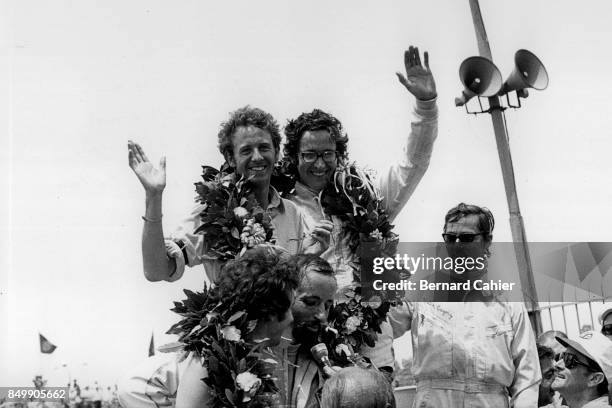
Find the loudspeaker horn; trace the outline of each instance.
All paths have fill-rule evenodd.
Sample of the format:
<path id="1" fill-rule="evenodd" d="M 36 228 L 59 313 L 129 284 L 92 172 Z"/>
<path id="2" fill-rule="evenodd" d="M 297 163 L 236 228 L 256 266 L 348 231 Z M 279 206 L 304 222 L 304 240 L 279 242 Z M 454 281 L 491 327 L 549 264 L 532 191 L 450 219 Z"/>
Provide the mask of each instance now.
<path id="1" fill-rule="evenodd" d="M 497 94 L 501 89 L 503 80 L 500 71 L 491 61 L 486 58 L 477 56 L 467 58 L 462 63 L 459 70 L 460 79 L 464 87 L 461 96 L 455 98 L 455 106 L 463 106 L 467 101 L 475 96 L 489 97 Z"/>
<path id="2" fill-rule="evenodd" d="M 543 64 L 534 54 L 529 51 L 524 49 L 520 49 L 515 54 L 515 68 L 503 85 L 500 95 L 513 91 L 519 92 L 527 88 L 532 88 L 538 90 L 543 90 L 547 88 L 549 81 L 549 76 Z"/>

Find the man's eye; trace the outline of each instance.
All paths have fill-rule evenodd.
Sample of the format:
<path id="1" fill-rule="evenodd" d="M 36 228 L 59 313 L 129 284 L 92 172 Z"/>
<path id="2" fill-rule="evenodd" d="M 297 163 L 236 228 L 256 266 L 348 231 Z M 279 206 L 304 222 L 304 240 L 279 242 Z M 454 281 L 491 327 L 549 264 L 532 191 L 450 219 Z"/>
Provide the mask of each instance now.
<path id="1" fill-rule="evenodd" d="M 247 155 L 251 154 L 252 149 L 242 149 L 241 151 L 240 149 L 240 154 L 243 155 Z"/>
<path id="2" fill-rule="evenodd" d="M 310 307 L 314 307 L 317 306 L 318 302 L 316 300 L 312 300 L 306 299 L 307 300 L 303 300 L 303 302 L 306 306 Z"/>
<path id="3" fill-rule="evenodd" d="M 271 149 L 271 147 L 269 146 L 260 146 L 259 150 L 265 152 L 270 151 Z"/>

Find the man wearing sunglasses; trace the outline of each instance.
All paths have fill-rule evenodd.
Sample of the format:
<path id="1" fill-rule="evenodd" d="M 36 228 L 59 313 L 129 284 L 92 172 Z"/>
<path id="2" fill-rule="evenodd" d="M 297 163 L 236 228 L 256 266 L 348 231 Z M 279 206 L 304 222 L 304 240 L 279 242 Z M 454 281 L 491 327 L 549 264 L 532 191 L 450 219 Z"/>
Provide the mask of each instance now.
<path id="1" fill-rule="evenodd" d="M 584 333 L 576 340 L 557 338 L 559 342 L 565 346 L 566 350 L 556 367 L 557 375 L 552 385 L 553 389 L 559 391 L 564 398 L 569 408 L 595 408 L 610 407 L 608 399 L 608 383 L 612 376 L 612 342 L 600 333 L 589 331 Z"/>
<path id="2" fill-rule="evenodd" d="M 608 308 L 601 313 L 599 317 L 599 322 L 601 325 L 601 333 L 609 339 L 612 340 L 612 308 Z"/>
<path id="3" fill-rule="evenodd" d="M 411 330 L 413 350 L 413 373 L 416 379 L 417 389 L 413 405 L 422 408 L 447 407 L 469 407 L 489 408 L 506 407 L 525 408 L 537 406 L 541 373 L 534 335 L 523 302 L 507 302 L 504 297 L 475 290 L 453 296 L 456 301 L 448 301 L 453 293 L 439 301 L 437 296 L 410 301 L 404 309 L 397 308 L 392 311 L 389 318 L 396 338 L 407 330 Z M 447 212 L 445 219 L 443 235 L 450 256 L 453 244 L 461 248 L 461 243 L 471 242 L 480 255 L 489 257 L 494 221 L 492 213 L 483 207 L 461 203 Z M 483 277 L 487 269 L 435 274 L 435 279 L 449 279 L 458 281 Z"/>
<path id="4" fill-rule="evenodd" d="M 348 138 L 339 119 L 317 108 L 288 122 L 285 128 L 286 142 L 284 146 L 283 168 L 296 180 L 294 192 L 288 198 L 306 213 L 307 223 L 314 224 L 329 219 L 321 205 L 321 193 L 333 177 L 337 166 L 348 164 Z M 428 167 L 438 128 L 438 109 L 436 103 L 437 93 L 434 79 L 430 69 L 428 52 L 424 52 L 424 65 L 422 64 L 418 48 L 411 46 L 404 54 L 405 75 L 397 73 L 399 81 L 416 99 L 411 131 L 405 140 L 401 159 L 392 165 L 375 180 L 376 186 L 385 200 L 385 208 L 391 223 L 401 211 L 416 188 Z M 353 280 L 353 269 L 351 265 L 354 259 L 353 251 L 349 248 L 348 237 L 344 230 L 342 221 L 335 216 L 331 219 L 333 227 L 330 247 L 321 256 L 330 263 L 336 272 L 339 289 L 351 284 Z M 391 346 L 393 340 L 390 327 L 386 324 L 377 342 L 377 351 L 366 352 L 376 366 L 393 368 L 394 362 Z M 383 135 L 372 135 L 377 138 Z"/>

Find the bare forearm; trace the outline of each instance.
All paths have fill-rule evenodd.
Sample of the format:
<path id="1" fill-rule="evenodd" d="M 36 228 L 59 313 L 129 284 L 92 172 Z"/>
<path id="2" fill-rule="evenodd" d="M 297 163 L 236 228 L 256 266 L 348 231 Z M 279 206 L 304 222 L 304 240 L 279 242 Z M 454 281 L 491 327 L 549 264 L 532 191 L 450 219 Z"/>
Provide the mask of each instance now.
<path id="1" fill-rule="evenodd" d="M 534 385 L 522 391 L 520 394 L 513 398 L 513 408 L 531 408 L 537 406 L 538 396 L 538 384 L 534 384 Z"/>
<path id="2" fill-rule="evenodd" d="M 174 265 L 174 261 L 167 257 L 166 252 L 163 229 L 161 220 L 162 216 L 162 193 L 155 195 L 147 195 L 146 202 L 145 219 L 142 236 L 142 248 L 143 266 L 145 277 L 150 281 L 167 280 L 173 271 Z"/>

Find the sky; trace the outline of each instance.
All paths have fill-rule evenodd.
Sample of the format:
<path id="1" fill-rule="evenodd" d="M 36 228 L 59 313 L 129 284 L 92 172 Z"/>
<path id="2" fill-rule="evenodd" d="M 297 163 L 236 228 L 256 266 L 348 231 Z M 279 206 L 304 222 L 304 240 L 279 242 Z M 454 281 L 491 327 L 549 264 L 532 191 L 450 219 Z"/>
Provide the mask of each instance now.
<path id="1" fill-rule="evenodd" d="M 176 318 L 169 309 L 182 295 L 182 288 L 199 289 L 204 276 L 201 268 L 194 268 L 176 283 L 149 283 L 143 277 L 140 250 L 144 192 L 127 164 L 127 139 L 139 141 L 153 162 L 166 155 L 168 176 L 163 208 L 165 229 L 170 232 L 189 211 L 202 164 L 219 165 L 222 161 L 215 144 L 219 125 L 233 109 L 249 104 L 271 112 L 280 123 L 318 106 L 340 118 L 350 138 L 350 158 L 379 172 L 396 159 L 409 129 L 413 97 L 398 83 L 394 72 L 403 70 L 403 52 L 411 44 L 428 51 L 438 90 L 439 132 L 428 172 L 395 223 L 402 241 L 438 241 L 445 211 L 462 201 L 489 207 L 497 218 L 495 241 L 511 241 L 506 200 L 490 117 L 468 115 L 452 102 L 462 89 L 458 76 L 460 61 L 478 52 L 467 0 L 398 1 L 374 2 L 355 0 L 292 2 L 277 0 L 255 2 L 151 1 L 6 0 L 0 3 L 0 105 L 4 132 L 0 132 L 0 230 L 0 386 L 28 385 L 39 371 L 57 385 L 75 377 L 83 384 L 113 384 L 126 370 L 145 359 L 152 332 L 157 346 L 174 339 L 163 334 Z M 551 78 L 545 91 L 533 91 L 521 109 L 506 111 L 518 196 L 529 241 L 610 241 L 612 189 L 606 188 L 612 174 L 608 153 L 612 150 L 609 92 L 612 87 L 612 56 L 601 48 L 612 38 L 610 1 L 594 0 L 582 8 L 574 1 L 480 0 L 494 61 L 505 78 L 512 70 L 514 51 L 526 47 L 543 61 Z M 39 331 L 59 347 L 52 355 L 41 355 L 38 349 Z M 406 353 L 406 343 L 398 343 L 398 354 Z"/>

